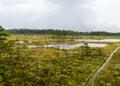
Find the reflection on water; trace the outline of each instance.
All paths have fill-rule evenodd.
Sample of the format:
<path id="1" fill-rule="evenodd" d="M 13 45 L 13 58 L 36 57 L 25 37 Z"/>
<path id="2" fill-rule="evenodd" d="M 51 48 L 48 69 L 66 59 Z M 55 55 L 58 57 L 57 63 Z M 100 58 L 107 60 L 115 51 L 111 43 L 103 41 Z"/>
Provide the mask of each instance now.
<path id="1" fill-rule="evenodd" d="M 37 48 L 41 46 L 30 45 L 32 46 L 27 46 L 27 48 Z"/>
<path id="2" fill-rule="evenodd" d="M 75 41 L 82 42 L 120 42 L 120 39 L 105 39 L 99 40 L 87 39 L 74 39 Z"/>
<path id="3" fill-rule="evenodd" d="M 78 43 L 80 44 L 50 44 L 43 46 L 46 47 L 52 47 L 62 49 L 69 49 L 77 47 L 86 46 L 82 43 Z M 108 44 L 100 44 L 92 43 L 88 43 L 88 46 L 91 47 L 104 47 Z M 37 48 L 41 46 L 30 45 L 32 46 L 27 46 L 27 48 Z"/>
<path id="4" fill-rule="evenodd" d="M 52 47 L 62 49 L 69 49 L 82 46 L 86 46 L 82 43 L 78 43 L 80 44 L 49 44 L 45 46 L 48 47 Z M 91 47 L 104 47 L 108 44 L 100 44 L 92 43 L 88 43 L 88 46 Z"/>
<path id="5" fill-rule="evenodd" d="M 23 44 L 25 42 L 23 41 L 16 41 L 15 43 Z"/>

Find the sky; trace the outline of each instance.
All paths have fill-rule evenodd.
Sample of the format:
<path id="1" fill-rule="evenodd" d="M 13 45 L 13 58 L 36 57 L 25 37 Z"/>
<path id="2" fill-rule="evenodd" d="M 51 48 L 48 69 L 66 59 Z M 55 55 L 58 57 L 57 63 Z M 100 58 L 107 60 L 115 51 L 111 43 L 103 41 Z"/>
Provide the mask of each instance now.
<path id="1" fill-rule="evenodd" d="M 8 29 L 17 28 L 22 28 L 41 29 L 61 29 L 79 31 L 103 31 L 116 32 L 120 32 L 120 4 L 120 0 L 0 0 L 0 25 Z"/>

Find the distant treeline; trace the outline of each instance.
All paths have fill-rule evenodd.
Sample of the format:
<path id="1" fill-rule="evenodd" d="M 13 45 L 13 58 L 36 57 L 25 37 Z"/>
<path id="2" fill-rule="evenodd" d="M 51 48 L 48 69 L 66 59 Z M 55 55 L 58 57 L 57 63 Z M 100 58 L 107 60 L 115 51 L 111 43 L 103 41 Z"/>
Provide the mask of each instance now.
<path id="1" fill-rule="evenodd" d="M 101 31 L 96 31 L 86 32 L 82 32 L 67 30 L 61 30 L 47 29 L 11 29 L 7 30 L 9 33 L 14 34 L 34 34 L 47 35 L 60 35 L 67 36 L 72 35 L 70 36 L 79 35 L 92 36 L 120 36 L 120 33 L 116 33 Z"/>

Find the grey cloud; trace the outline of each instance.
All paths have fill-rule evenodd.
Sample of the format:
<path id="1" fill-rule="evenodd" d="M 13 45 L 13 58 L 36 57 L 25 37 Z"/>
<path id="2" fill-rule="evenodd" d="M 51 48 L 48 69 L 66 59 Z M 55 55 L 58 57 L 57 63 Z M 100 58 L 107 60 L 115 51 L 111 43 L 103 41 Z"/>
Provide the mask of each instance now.
<path id="1" fill-rule="evenodd" d="M 0 11 L 1 11 L 0 18 L 0 23 L 9 28 L 18 28 L 22 27 L 29 28 L 56 28 L 65 29 L 78 30 L 85 31 L 90 30 L 91 26 L 92 28 L 95 23 L 96 25 L 96 15 L 94 12 L 92 5 L 94 5 L 91 3 L 95 1 L 93 0 L 28 0 L 4 0 L 2 1 L 1 1 L 3 6 L 1 6 Z M 15 6 L 18 5 L 24 5 L 22 6 Z M 7 5 L 7 7 L 5 6 L 3 5 Z"/>
<path id="2" fill-rule="evenodd" d="M 92 4 L 87 2 L 90 2 L 90 0 L 51 0 L 51 2 L 55 4 L 57 3 L 60 7 L 57 9 L 49 13 L 49 16 L 47 16 L 46 25 L 46 26 L 50 25 L 48 26 L 51 27 L 53 26 L 57 28 L 57 26 L 58 26 L 65 29 L 74 29 L 79 30 L 79 29 L 89 25 L 91 25 L 95 22 L 96 18 L 95 13 L 93 11 Z"/>
<path id="3" fill-rule="evenodd" d="M 85 3 L 83 2 L 93 1 L 91 0 L 47 0 L 49 1 L 56 4 L 62 4 L 67 6 L 67 5 L 71 6 L 73 5 L 80 4 L 78 5 Z"/>
<path id="4" fill-rule="evenodd" d="M 19 5 L 28 3 L 32 3 L 36 1 L 37 0 L 1 0 L 1 2 L 0 0 L 1 4 L 6 6 L 7 5 Z"/>

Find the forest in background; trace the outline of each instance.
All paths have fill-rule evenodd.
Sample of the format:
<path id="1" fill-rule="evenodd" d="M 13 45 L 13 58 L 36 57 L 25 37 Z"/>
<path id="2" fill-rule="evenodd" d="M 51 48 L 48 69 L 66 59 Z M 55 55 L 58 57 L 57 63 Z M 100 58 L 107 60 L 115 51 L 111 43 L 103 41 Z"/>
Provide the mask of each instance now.
<path id="1" fill-rule="evenodd" d="M 78 35 L 79 37 L 79 35 L 86 36 L 120 36 L 120 32 L 116 33 L 111 32 L 99 31 L 84 32 L 73 31 L 69 30 L 59 30 L 55 29 L 57 30 L 51 29 L 10 29 L 6 31 L 10 32 L 8 33 L 15 34 L 33 34 L 48 35 L 58 35 L 67 36 L 71 35 L 69 36 L 74 36 Z"/>

